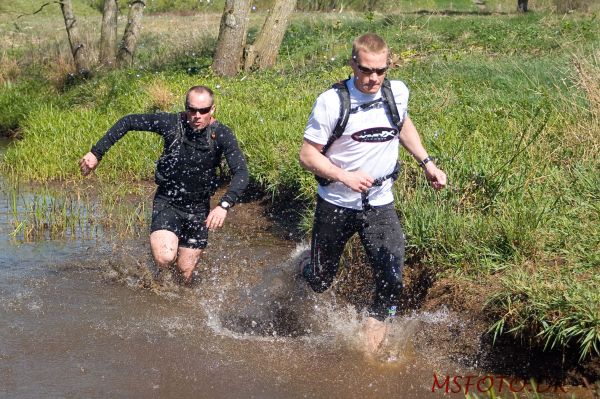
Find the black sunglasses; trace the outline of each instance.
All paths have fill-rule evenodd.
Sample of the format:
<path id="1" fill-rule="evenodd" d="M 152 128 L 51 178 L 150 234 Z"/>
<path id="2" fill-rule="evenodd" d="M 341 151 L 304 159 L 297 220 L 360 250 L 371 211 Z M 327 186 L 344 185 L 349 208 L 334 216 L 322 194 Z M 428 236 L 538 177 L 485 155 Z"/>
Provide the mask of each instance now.
<path id="1" fill-rule="evenodd" d="M 357 62 L 355 61 L 357 68 L 363 73 L 367 75 L 372 75 L 370 74 L 376 73 L 377 75 L 381 75 L 385 74 L 388 69 L 388 66 L 381 68 L 371 68 L 365 67 L 361 65 Z"/>
<path id="2" fill-rule="evenodd" d="M 188 105 L 186 105 L 186 111 L 191 113 L 194 114 L 199 113 L 202 115 L 206 114 L 210 112 L 213 106 L 212 105 L 204 108 L 195 108 Z"/>

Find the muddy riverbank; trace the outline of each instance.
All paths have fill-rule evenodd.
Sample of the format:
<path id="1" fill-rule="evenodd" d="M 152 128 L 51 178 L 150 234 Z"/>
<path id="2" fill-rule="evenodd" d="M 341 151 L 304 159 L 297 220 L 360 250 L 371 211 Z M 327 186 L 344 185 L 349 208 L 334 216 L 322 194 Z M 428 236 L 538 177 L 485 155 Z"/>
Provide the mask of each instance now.
<path id="1" fill-rule="evenodd" d="M 457 365 L 474 370 L 481 375 L 510 376 L 517 379 L 543 381 L 556 387 L 577 386 L 583 389 L 578 395 L 600 396 L 600 387 L 593 383 L 600 381 L 600 358 L 596 357 L 581 360 L 577 347 L 552 350 L 544 347 L 543 342 L 532 336 L 525 335 L 517 337 L 507 334 L 495 338 L 488 330 L 495 320 L 496 315 L 491 312 L 484 300 L 490 291 L 502 289 L 491 280 L 480 284 L 476 281 L 466 281 L 448 277 L 438 278 L 433 268 L 426 265 L 409 263 L 405 266 L 404 277 L 405 290 L 403 299 L 404 317 L 409 318 L 416 314 L 443 314 L 447 316 L 446 322 L 433 324 L 426 329 L 416 331 L 410 341 L 422 352 L 436 359 L 438 364 L 450 367 Z M 353 250 L 347 257 L 346 269 L 342 269 L 333 288 L 337 296 L 353 306 L 360 307 L 367 306 L 374 292 L 370 270 L 359 251 Z M 260 219 L 261 214 L 271 215 L 269 203 L 265 201 L 265 209 L 256 208 L 254 219 Z M 290 220 L 286 218 L 272 217 L 266 222 L 277 225 L 280 220 Z M 357 249 L 361 245 L 357 239 L 353 244 Z M 279 208 L 273 207 L 277 215 Z"/>

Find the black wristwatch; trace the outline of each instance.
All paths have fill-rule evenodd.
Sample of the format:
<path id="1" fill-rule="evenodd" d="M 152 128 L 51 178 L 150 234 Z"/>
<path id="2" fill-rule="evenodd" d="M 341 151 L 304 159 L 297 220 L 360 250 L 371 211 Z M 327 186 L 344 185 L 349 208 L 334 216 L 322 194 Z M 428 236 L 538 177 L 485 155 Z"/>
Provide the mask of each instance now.
<path id="1" fill-rule="evenodd" d="M 427 156 L 426 158 L 419 162 L 419 167 L 420 165 L 423 169 L 424 168 L 426 164 L 432 161 L 434 161 L 434 158 L 430 156 Z"/>
<path id="2" fill-rule="evenodd" d="M 233 205 L 229 202 L 224 200 L 220 202 L 219 206 L 224 209 L 227 210 L 229 210 L 232 206 Z"/>

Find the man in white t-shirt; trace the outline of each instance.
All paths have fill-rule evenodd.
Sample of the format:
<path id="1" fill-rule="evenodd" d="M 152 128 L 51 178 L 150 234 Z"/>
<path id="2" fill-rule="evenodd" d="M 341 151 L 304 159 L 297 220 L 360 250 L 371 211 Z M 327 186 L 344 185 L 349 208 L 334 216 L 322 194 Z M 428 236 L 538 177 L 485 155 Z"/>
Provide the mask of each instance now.
<path id="1" fill-rule="evenodd" d="M 339 118 L 341 99 L 335 89 L 327 90 L 317 98 L 304 133 L 304 140 L 299 154 L 302 167 L 328 181 L 329 185 L 320 181 L 311 244 L 311 261 L 302 269 L 302 274 L 314 291 L 323 292 L 330 286 L 337 272 L 341 255 L 347 242 L 353 234 L 358 232 L 373 270 L 376 288 L 375 302 L 369 310 L 371 318 L 382 321 L 386 316 L 395 314 L 402 288 L 402 273 L 404 253 L 404 234 L 394 206 L 392 188 L 400 143 L 419 162 L 433 188 L 440 189 L 446 185 L 446 174 L 437 167 L 423 146 L 417 131 L 407 114 L 409 91 L 402 81 L 391 81 L 390 85 L 401 122 L 398 126 L 394 124 L 390 108 L 383 99 L 382 87 L 389 64 L 389 50 L 384 40 L 376 34 L 368 33 L 354 40 L 350 64 L 354 75 L 345 82 L 350 96 L 350 113 L 345 129 L 340 137 L 329 143 Z M 321 152 L 326 145 L 326 153 Z"/>

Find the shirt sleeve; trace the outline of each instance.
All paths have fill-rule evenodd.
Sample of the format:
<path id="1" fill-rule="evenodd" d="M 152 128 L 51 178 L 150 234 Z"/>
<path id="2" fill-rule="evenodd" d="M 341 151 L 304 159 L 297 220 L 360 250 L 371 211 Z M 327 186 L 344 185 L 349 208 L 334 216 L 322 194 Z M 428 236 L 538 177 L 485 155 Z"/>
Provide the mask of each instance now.
<path id="1" fill-rule="evenodd" d="M 91 152 L 96 156 L 98 160 L 101 160 L 108 150 L 129 131 L 148 131 L 157 133 L 163 136 L 177 124 L 177 114 L 159 113 L 155 114 L 131 114 L 124 117 L 117 121 L 97 143 L 92 147 Z"/>
<path id="2" fill-rule="evenodd" d="M 332 134 L 340 114 L 340 101 L 338 95 L 334 89 L 330 89 L 320 95 L 315 102 L 304 132 L 304 138 L 317 144 L 325 145 Z"/>
<path id="3" fill-rule="evenodd" d="M 409 90 L 403 81 L 395 80 L 391 82 L 391 86 L 394 96 L 400 118 L 404 120 L 408 114 Z"/>

